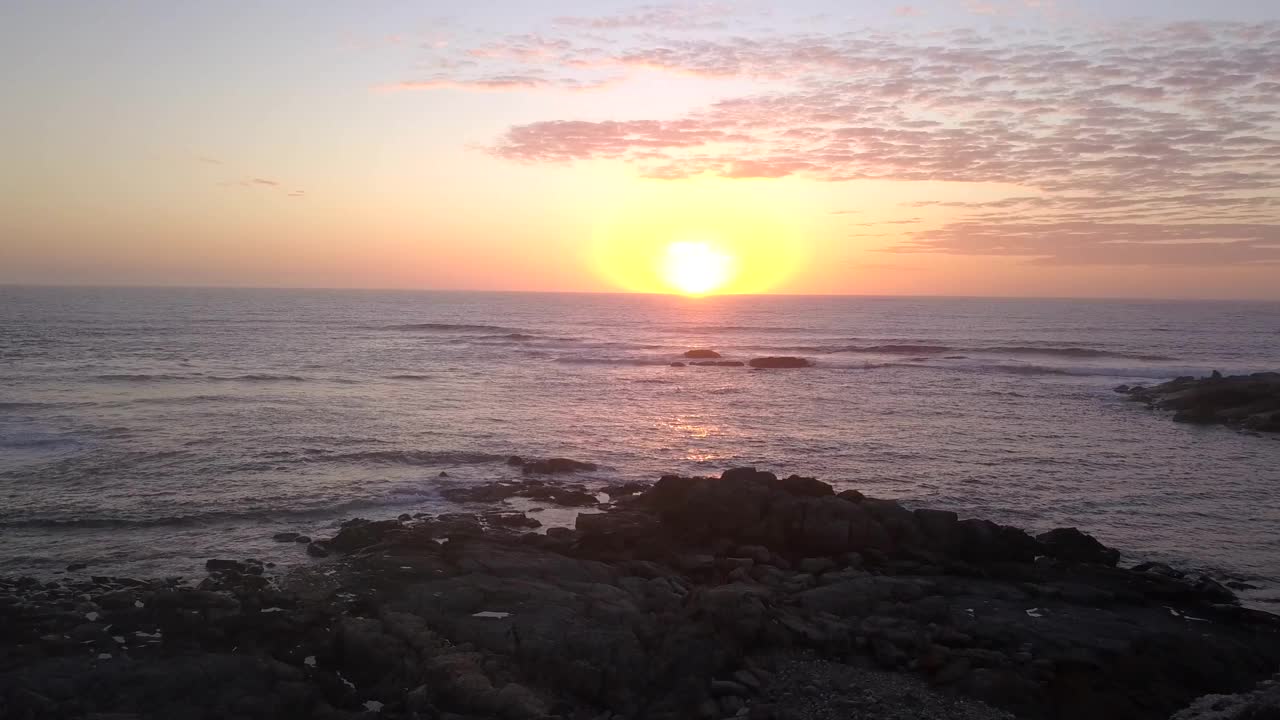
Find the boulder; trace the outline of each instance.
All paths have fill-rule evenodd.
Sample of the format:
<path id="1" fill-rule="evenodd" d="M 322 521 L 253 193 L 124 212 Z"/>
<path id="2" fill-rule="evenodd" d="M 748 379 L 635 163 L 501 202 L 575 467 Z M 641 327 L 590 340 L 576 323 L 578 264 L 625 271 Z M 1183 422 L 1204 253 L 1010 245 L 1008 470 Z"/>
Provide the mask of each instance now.
<path id="1" fill-rule="evenodd" d="M 523 463 L 522 470 L 523 474 L 551 474 L 570 473 L 582 471 L 594 471 L 598 469 L 597 465 L 593 463 L 573 460 L 566 458 L 551 458 L 543 460 L 533 461 Z"/>
<path id="2" fill-rule="evenodd" d="M 391 535 L 403 531 L 404 527 L 399 520 L 370 521 L 357 518 L 344 523 L 336 536 L 328 542 L 328 547 L 339 552 L 347 553 L 383 542 Z"/>
<path id="3" fill-rule="evenodd" d="M 793 496 L 806 497 L 819 497 L 834 495 L 833 488 L 828 484 L 811 477 L 803 477 L 796 475 L 792 475 L 780 481 L 781 488 Z"/>
<path id="4" fill-rule="evenodd" d="M 722 357 L 721 354 L 713 350 L 707 349 L 691 349 L 682 354 L 685 358 L 698 359 L 718 359 Z"/>
<path id="5" fill-rule="evenodd" d="M 1062 561 L 1105 565 L 1114 567 L 1119 560 L 1120 552 L 1112 548 L 1108 548 L 1091 536 L 1075 528 L 1057 528 L 1037 536 L 1037 540 L 1042 544 L 1045 554 Z"/>

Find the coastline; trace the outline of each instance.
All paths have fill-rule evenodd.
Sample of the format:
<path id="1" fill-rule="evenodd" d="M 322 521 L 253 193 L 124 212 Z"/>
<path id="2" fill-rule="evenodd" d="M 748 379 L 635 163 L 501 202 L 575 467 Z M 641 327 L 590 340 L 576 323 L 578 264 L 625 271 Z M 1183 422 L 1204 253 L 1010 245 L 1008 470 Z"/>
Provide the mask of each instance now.
<path id="1" fill-rule="evenodd" d="M 1229 590 L 1207 578 L 1181 578 L 1167 567 L 1116 568 L 1116 552 L 1069 528 L 1032 537 L 1021 530 L 938 510 L 912 510 L 813 480 L 739 469 L 713 480 L 667 476 L 653 486 L 622 488 L 608 511 L 578 516 L 577 527 L 527 533 L 514 513 L 484 518 L 462 514 L 347 523 L 332 539 L 312 543 L 332 557 L 280 573 L 254 561 L 213 561 L 200 584 L 101 578 L 86 582 L 3 581 L 1 670 L 7 708 L 15 717 L 123 712 L 125 717 L 176 717 L 197 702 L 205 717 L 449 717 L 697 717 L 810 718 L 838 706 L 850 717 L 895 717 L 907 696 L 924 698 L 914 717 L 1165 718 L 1204 694 L 1242 692 L 1280 668 L 1280 618 L 1238 606 Z M 849 672 L 868 684 L 866 694 L 848 694 Z M 821 677 L 844 678 L 827 689 L 814 685 Z M 203 677 L 201 691 L 188 694 L 194 676 Z"/>

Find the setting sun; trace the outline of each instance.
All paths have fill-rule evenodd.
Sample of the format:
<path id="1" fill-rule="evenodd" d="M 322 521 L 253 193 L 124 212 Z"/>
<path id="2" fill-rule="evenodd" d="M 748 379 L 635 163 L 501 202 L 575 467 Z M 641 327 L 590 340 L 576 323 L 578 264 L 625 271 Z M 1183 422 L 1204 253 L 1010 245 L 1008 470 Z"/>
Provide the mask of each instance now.
<path id="1" fill-rule="evenodd" d="M 688 295 L 703 295 L 716 291 L 725 285 L 731 277 L 733 261 L 729 255 L 715 249 L 705 242 L 691 242 L 683 241 L 672 243 L 668 246 L 663 270 L 665 279 L 675 290 Z"/>

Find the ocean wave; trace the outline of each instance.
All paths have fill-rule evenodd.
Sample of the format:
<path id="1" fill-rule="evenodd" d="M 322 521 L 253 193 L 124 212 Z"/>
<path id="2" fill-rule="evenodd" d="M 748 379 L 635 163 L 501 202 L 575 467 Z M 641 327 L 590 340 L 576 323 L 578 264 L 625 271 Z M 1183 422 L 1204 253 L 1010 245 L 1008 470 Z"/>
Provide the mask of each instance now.
<path id="1" fill-rule="evenodd" d="M 978 362 L 941 364 L 926 358 L 918 358 L 909 361 L 897 362 L 868 362 L 851 364 L 823 363 L 817 366 L 845 370 L 872 370 L 884 368 L 900 368 L 949 372 L 1007 374 L 1029 376 L 1057 376 L 1139 378 L 1153 380 L 1164 380 L 1183 375 L 1203 375 L 1208 372 L 1202 368 L 1179 368 L 1140 366 L 1057 366 L 1033 364 L 982 363 Z"/>
<path id="2" fill-rule="evenodd" d="M 804 327 L 768 326 L 729 325 L 690 325 L 688 326 L 671 326 L 658 328 L 659 332 L 676 333 L 706 333 L 710 334 L 747 332 L 763 334 L 792 334 L 822 332 L 816 329 Z"/>
<path id="3" fill-rule="evenodd" d="M 424 323 L 414 323 L 384 326 L 376 329 L 396 331 L 441 332 L 483 332 L 517 334 L 521 334 L 520 330 L 501 326 L 478 324 L 425 323 Z"/>
<path id="4" fill-rule="evenodd" d="M 605 357 L 558 357 L 555 361 L 561 363 L 587 365 L 628 366 L 665 366 L 670 364 L 673 360 L 658 358 L 627 358 Z"/>
<path id="5" fill-rule="evenodd" d="M 343 462 L 410 465 L 440 465 L 479 464 L 504 461 L 510 456 L 487 453 L 448 451 L 377 450 L 338 454 L 319 454 L 302 458 L 301 462 Z"/>
<path id="6" fill-rule="evenodd" d="M 64 403 L 19 402 L 0 402 L 0 411 L 9 410 L 39 409 L 42 408 L 64 406 Z"/>
<path id="7" fill-rule="evenodd" d="M 434 376 L 423 374 L 402 373 L 404 374 L 397 374 L 386 376 L 386 379 L 397 380 L 401 380 L 420 381 L 433 379 Z"/>
<path id="8" fill-rule="evenodd" d="M 170 381 L 223 382 L 306 382 L 311 379 L 300 376 L 287 374 L 252 373 L 228 376 L 195 374 L 102 374 L 94 376 L 94 379 L 111 382 L 166 382 Z M 334 379 L 338 382 L 345 382 L 341 379 Z"/>
<path id="9" fill-rule="evenodd" d="M 1071 346 L 1028 346 L 1018 345 L 996 346 L 956 346 L 925 344 L 883 344 L 860 346 L 856 345 L 842 346 L 826 349 L 827 353 L 850 353 L 918 355 L 935 355 L 945 353 L 982 353 L 1016 355 L 1039 355 L 1074 358 L 1118 358 L 1148 361 L 1171 361 L 1177 359 L 1171 357 L 1149 354 L 1107 350 L 1095 348 Z M 811 352 L 824 352 L 823 348 L 807 348 Z"/>
<path id="10" fill-rule="evenodd" d="M 36 432 L 19 432 L 0 436 L 0 448 L 27 449 L 50 448 L 58 447 L 79 446 L 78 440 L 69 437 Z"/>
<path id="11" fill-rule="evenodd" d="M 312 518 L 320 520 L 336 517 L 340 518 L 358 510 L 412 504 L 438 495 L 434 488 L 425 487 L 416 492 L 404 491 L 393 492 L 388 497 L 359 499 L 313 507 L 267 508 L 239 511 L 215 510 L 186 514 L 143 517 L 96 517 L 22 518 L 10 520 L 0 520 L 0 528 L 27 529 L 140 529 L 156 527 L 191 526 L 222 522 L 265 522 L 285 524 L 295 521 Z"/>

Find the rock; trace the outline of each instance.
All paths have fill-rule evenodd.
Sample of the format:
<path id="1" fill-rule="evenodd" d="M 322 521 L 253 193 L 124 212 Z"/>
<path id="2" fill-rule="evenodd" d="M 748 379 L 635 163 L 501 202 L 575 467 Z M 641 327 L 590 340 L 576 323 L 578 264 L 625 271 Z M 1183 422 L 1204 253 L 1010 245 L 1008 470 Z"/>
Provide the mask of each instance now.
<path id="1" fill-rule="evenodd" d="M 541 527 L 542 523 L 535 519 L 527 517 L 523 512 L 494 512 L 483 515 L 484 520 L 492 527 L 517 528 L 536 528 Z"/>
<path id="2" fill-rule="evenodd" d="M 1280 415 L 1280 373 L 1270 372 L 1225 377 L 1216 372 L 1207 378 L 1180 377 L 1157 386 L 1128 388 L 1127 393 L 1131 399 L 1144 402 L 1152 407 L 1174 411 L 1174 421 L 1196 423 L 1214 423 L 1264 432 L 1280 432 L 1280 422 L 1275 422 Z"/>
<path id="3" fill-rule="evenodd" d="M 718 359 L 722 357 L 721 354 L 713 350 L 707 349 L 693 349 L 683 353 L 684 358 L 701 359 Z"/>
<path id="4" fill-rule="evenodd" d="M 713 696 L 718 697 L 730 696 L 743 697 L 748 697 L 752 694 L 747 687 L 737 682 L 729 680 L 713 680 L 710 685 L 710 691 Z"/>
<path id="5" fill-rule="evenodd" d="M 69 572 L 73 572 L 78 571 L 84 569 L 88 567 L 88 563 L 82 562 L 74 562 L 67 565 L 65 569 Z"/>
<path id="6" fill-rule="evenodd" d="M 834 561 L 827 557 L 821 557 L 817 558 L 805 558 L 800 561 L 799 568 L 802 572 L 814 575 L 819 575 L 828 571 L 835 569 L 836 565 Z"/>
<path id="7" fill-rule="evenodd" d="M 239 573 L 244 573 L 246 569 L 245 564 L 238 561 L 225 559 L 210 559 L 205 564 L 206 570 L 213 572 L 224 571 L 229 571 Z"/>
<path id="8" fill-rule="evenodd" d="M 526 474 L 551 474 L 570 473 L 584 471 L 594 471 L 598 469 L 597 464 L 564 458 L 551 458 L 543 460 L 527 462 L 522 465 L 522 472 Z"/>
<path id="9" fill-rule="evenodd" d="M 497 710 L 504 717 L 514 720 L 531 720 L 544 717 L 547 713 L 547 705 L 534 692 L 522 685 L 515 683 L 508 683 L 498 691 L 496 699 Z"/>
<path id="10" fill-rule="evenodd" d="M 1120 551 L 1105 546 L 1089 535 L 1075 528 L 1058 528 L 1037 536 L 1037 540 L 1043 545 L 1045 554 L 1063 561 L 1105 565 L 1115 567 L 1120 557 Z"/>
<path id="11" fill-rule="evenodd" d="M 307 554 L 313 557 L 323 558 L 328 556 L 330 553 L 327 543 L 320 541 L 313 542 L 310 542 L 306 547 Z"/>
<path id="12" fill-rule="evenodd" d="M 1261 683 L 1251 691 L 1231 695 L 1217 694 L 1207 695 L 1198 699 L 1186 708 L 1173 715 L 1169 720 L 1274 720 L 1280 717 L 1280 675 Z"/>
<path id="13" fill-rule="evenodd" d="M 273 535 L 272 539 L 277 542 L 295 542 L 300 536 L 300 534 L 295 532 L 281 532 Z"/>
<path id="14" fill-rule="evenodd" d="M 1215 580 L 1207 576 L 1202 576 L 1197 579 L 1194 587 L 1197 592 L 1203 595 L 1212 602 L 1221 603 L 1235 603 L 1237 599 L 1233 592 Z"/>
<path id="15" fill-rule="evenodd" d="M 668 366 L 675 368 L 682 368 L 687 366 L 684 362 L 680 362 L 671 362 Z"/>
<path id="16" fill-rule="evenodd" d="M 295 542 L 301 544 L 308 544 L 312 542 L 312 539 L 308 536 L 304 535 L 300 535 L 295 538 Z"/>
<path id="17" fill-rule="evenodd" d="M 751 359 L 748 364 L 753 368 L 770 369 L 782 369 L 805 368 L 812 366 L 812 362 L 804 358 L 785 356 L 778 357 L 766 357 Z"/>
<path id="18" fill-rule="evenodd" d="M 1180 579 L 1185 577 L 1185 573 L 1175 569 L 1166 564 L 1157 562 L 1144 562 L 1137 565 L 1132 568 L 1133 572 L 1143 572 L 1155 574 L 1176 579 Z"/>
<path id="19" fill-rule="evenodd" d="M 401 532 L 405 529 L 399 520 L 372 521 L 358 518 L 343 523 L 337 535 L 328 542 L 328 549 L 339 552 L 347 553 L 381 543 L 394 534 Z"/>
<path id="20" fill-rule="evenodd" d="M 810 477 L 803 477 L 796 475 L 792 475 L 780 481 L 781 488 L 793 496 L 806 497 L 820 497 L 834 495 L 834 490 L 830 485 Z"/>

